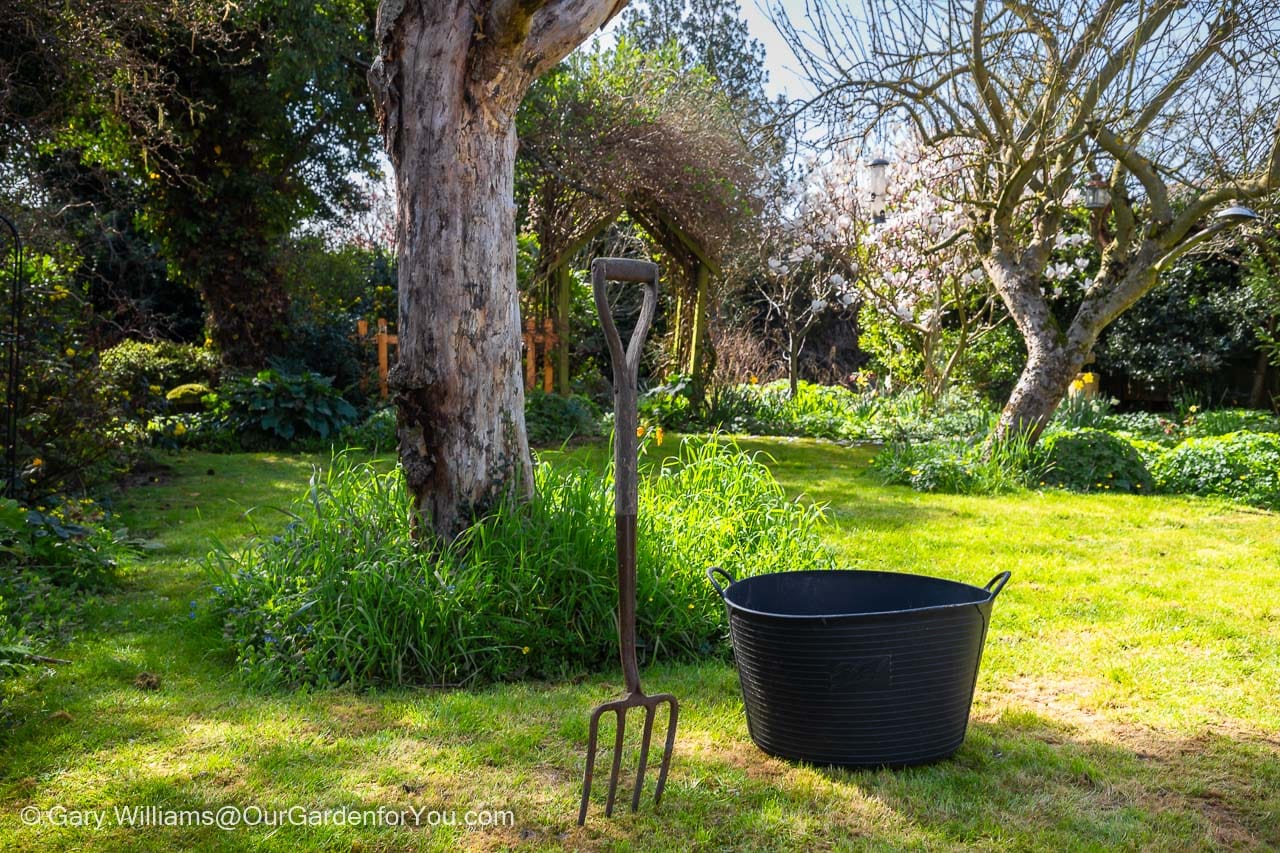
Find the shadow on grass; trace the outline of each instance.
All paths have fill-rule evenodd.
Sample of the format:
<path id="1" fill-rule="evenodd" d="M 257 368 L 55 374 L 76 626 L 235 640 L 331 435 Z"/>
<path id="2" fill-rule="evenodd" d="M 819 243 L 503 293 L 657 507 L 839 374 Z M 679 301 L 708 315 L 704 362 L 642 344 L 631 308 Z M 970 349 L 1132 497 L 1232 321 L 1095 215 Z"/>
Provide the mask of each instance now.
<path id="1" fill-rule="evenodd" d="M 187 702 L 182 695 L 131 694 L 105 688 L 76 713 L 107 713 L 112 723 L 96 722 L 90 742 L 76 736 L 75 726 L 29 727 L 9 748 L 40 755 L 22 763 L 21 778 L 7 777 L 3 811 L 75 801 L 81 807 L 147 806 L 195 810 L 248 805 L 271 811 L 295 808 L 413 810 L 511 809 L 516 825 L 470 830 L 461 827 L 269 826 L 226 832 L 199 827 L 114 828 L 100 833 L 64 828 L 39 837 L 49 848 L 236 849 L 250 843 L 264 850 L 363 845 L 378 849 L 528 846 L 575 847 L 656 846 L 671 849 L 813 849 L 853 843 L 894 849 L 962 847 L 1088 849 L 1267 848 L 1280 843 L 1280 743 L 1254 733 L 1209 731 L 1187 736 L 1145 729 L 1093 731 L 1010 705 L 973 721 L 966 742 L 953 758 L 930 766 L 897 770 L 850 771 L 789 763 L 763 754 L 749 741 L 734 672 L 728 665 L 659 666 L 644 672 L 646 687 L 674 692 L 682 701 L 681 723 L 667 796 L 659 810 L 652 809 L 653 772 L 640 813 L 603 817 L 604 784 L 596 786 L 587 827 L 574 825 L 589 708 L 619 691 L 621 679 L 610 671 L 576 685 L 512 684 L 471 691 L 392 691 L 369 695 L 338 691 L 255 696 L 226 683 Z M 620 791 L 629 792 L 638 758 L 639 726 L 629 727 Z M 21 829 L 9 839 L 21 850 L 37 838 Z M 607 780 L 607 749 L 596 768 Z"/>

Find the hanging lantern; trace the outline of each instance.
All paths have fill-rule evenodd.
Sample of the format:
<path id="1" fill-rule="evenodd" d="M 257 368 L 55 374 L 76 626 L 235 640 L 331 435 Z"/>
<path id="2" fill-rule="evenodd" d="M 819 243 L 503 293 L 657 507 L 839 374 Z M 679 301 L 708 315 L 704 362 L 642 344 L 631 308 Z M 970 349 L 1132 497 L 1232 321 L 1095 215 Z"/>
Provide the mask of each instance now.
<path id="1" fill-rule="evenodd" d="M 1084 187 L 1083 194 L 1083 205 L 1090 210 L 1102 210 L 1110 204 L 1110 191 L 1107 183 L 1099 172 L 1093 172 Z"/>

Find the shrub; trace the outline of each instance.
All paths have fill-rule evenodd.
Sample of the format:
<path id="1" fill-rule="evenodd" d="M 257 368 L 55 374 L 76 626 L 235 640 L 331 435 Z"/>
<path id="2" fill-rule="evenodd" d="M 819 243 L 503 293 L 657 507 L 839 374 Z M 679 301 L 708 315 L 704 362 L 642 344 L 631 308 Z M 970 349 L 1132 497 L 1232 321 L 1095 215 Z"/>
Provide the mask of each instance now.
<path id="1" fill-rule="evenodd" d="M 536 445 L 558 445 L 575 436 L 589 436 L 598 435 L 600 431 L 600 419 L 589 401 L 579 396 L 562 397 L 535 389 L 526 394 L 525 407 L 526 426 L 529 443 Z"/>
<path id="2" fill-rule="evenodd" d="M 524 504 L 508 502 L 449 545 L 417 543 L 409 536 L 410 503 L 399 470 L 386 473 L 339 454 L 324 472 L 317 470 L 293 522 L 279 535 L 255 541 L 238 553 L 216 550 L 206 565 L 214 586 L 214 603 L 240 667 L 252 680 L 265 683 L 450 684 L 530 676 L 553 677 L 606 664 L 616 657 L 616 579 L 611 478 L 586 469 L 556 470 L 543 463 L 536 468 L 536 497 Z M 712 440 L 682 446 L 681 459 L 648 466 L 641 483 L 638 542 L 638 634 L 646 658 L 706 655 L 725 632 L 725 609 L 708 585 L 703 571 L 714 561 L 738 576 L 830 565 L 817 533 L 822 510 L 789 500 L 763 463 L 731 445 Z"/>
<path id="3" fill-rule="evenodd" d="M 1126 437 L 1166 443 L 1176 442 L 1181 435 L 1182 425 L 1170 416 L 1147 412 L 1132 412 L 1119 414 L 1110 414 L 1099 427 Z"/>
<path id="4" fill-rule="evenodd" d="M 103 384 L 98 353 L 94 351 L 95 323 L 87 282 L 77 280 L 72 271 L 78 261 L 74 256 L 56 256 L 33 250 L 24 255 L 29 293 L 39 295 L 23 300 L 22 351 L 18 381 L 20 388 L 17 458 L 21 475 L 17 491 L 12 495 L 32 504 L 46 502 L 51 495 L 90 489 L 110 479 L 129 465 L 141 432 L 121 422 L 127 401 L 122 392 Z M 0 273 L 0 286 L 4 286 L 6 267 Z M 70 253 L 70 245 L 59 249 Z"/>
<path id="5" fill-rule="evenodd" d="M 684 431 L 696 428 L 698 424 L 691 398 L 692 389 L 690 377 L 682 375 L 670 375 L 663 385 L 652 388 L 640 395 L 638 402 L 639 416 L 643 421 L 669 430 Z"/>
<path id="6" fill-rule="evenodd" d="M 235 429 L 222 414 L 215 412 L 186 412 L 168 415 L 159 415 L 149 419 L 145 427 L 148 438 L 152 446 L 168 450 L 187 448 L 223 453 L 242 452 L 248 449 Z"/>
<path id="7" fill-rule="evenodd" d="M 1118 436 L 1128 442 L 1138 453 L 1149 472 L 1153 471 L 1153 466 L 1170 448 L 1166 443 L 1131 437 L 1122 434 Z"/>
<path id="8" fill-rule="evenodd" d="M 395 452 L 398 443 L 397 428 L 397 414 L 395 408 L 387 407 L 373 412 L 362 422 L 344 427 L 336 444 L 345 448 L 361 448 L 374 453 Z"/>
<path id="9" fill-rule="evenodd" d="M 922 442 L 897 441 L 889 443 L 873 460 L 872 470 L 879 474 L 885 485 L 908 485 L 917 491 L 983 495 L 1001 494 L 1024 488 L 1030 483 L 1042 479 L 1043 469 L 1025 441 L 1012 441 L 988 447 L 985 441 L 976 441 L 972 444 L 953 439 Z"/>
<path id="10" fill-rule="evenodd" d="M 0 619 L 0 677 L 11 675 L 27 667 L 36 648 L 53 639 L 67 639 L 76 622 L 76 609 L 87 595 L 111 586 L 115 581 L 117 561 L 125 546 L 123 531 L 113 533 L 87 519 L 73 520 L 77 514 L 85 515 L 87 502 L 76 502 L 73 511 L 65 505 L 49 509 L 27 509 L 11 498 L 0 500 Z"/>
<path id="11" fill-rule="evenodd" d="M 326 438 L 354 420 L 357 414 L 355 408 L 334 389 L 330 379 L 311 373 L 289 374 L 273 370 L 264 370 L 253 376 L 237 378 L 224 384 L 219 399 L 219 411 L 236 430 L 252 437 L 262 436 L 284 442 L 315 437 Z"/>
<path id="12" fill-rule="evenodd" d="M 1151 471 L 1161 491 L 1223 497 L 1266 508 L 1280 510 L 1280 434 L 1239 432 L 1233 434 L 1188 439 L 1162 456 Z"/>
<path id="13" fill-rule="evenodd" d="M 712 389 L 706 408 L 696 412 L 688 397 L 688 381 L 676 376 L 668 384 L 653 389 L 641 399 L 640 413 L 647 422 L 676 430 L 726 430 L 738 433 L 805 436 L 845 441 L 868 440 L 879 441 L 981 436 L 988 432 L 994 413 L 979 399 L 953 392 L 930 405 L 921 394 L 909 391 L 886 396 L 869 389 L 857 391 L 841 386 L 823 385 L 800 381 L 794 399 L 785 379 L 762 385 L 748 384 Z"/>
<path id="14" fill-rule="evenodd" d="M 213 350 L 193 345 L 167 341 L 153 342 L 128 340 L 101 352 L 100 366 L 105 384 L 125 397 L 129 409 L 137 415 L 157 413 L 165 410 L 166 396 L 163 390 L 190 383 L 213 385 L 218 373 L 218 356 Z"/>
<path id="15" fill-rule="evenodd" d="M 1088 428 L 1105 429 L 1109 424 L 1111 416 L 1117 401 L 1113 399 L 1101 397 L 1089 397 L 1083 394 L 1068 394 L 1055 412 L 1052 423 L 1058 429 L 1073 430 Z"/>
<path id="16" fill-rule="evenodd" d="M 1184 432 L 1191 437 L 1219 436 L 1241 431 L 1276 433 L 1280 433 L 1280 420 L 1269 412 L 1249 409 L 1217 409 L 1196 413 L 1189 418 Z"/>
<path id="17" fill-rule="evenodd" d="M 171 409 L 182 411 L 199 411 L 204 405 L 204 398 L 210 395 L 212 391 L 207 385 L 200 383 L 187 383 L 178 386 L 167 392 L 165 397 Z"/>
<path id="18" fill-rule="evenodd" d="M 1141 454 L 1129 441 L 1092 427 L 1047 434 L 1039 444 L 1038 454 L 1046 469 L 1043 479 L 1046 484 L 1078 491 L 1104 491 L 1151 492 L 1153 481 Z"/>

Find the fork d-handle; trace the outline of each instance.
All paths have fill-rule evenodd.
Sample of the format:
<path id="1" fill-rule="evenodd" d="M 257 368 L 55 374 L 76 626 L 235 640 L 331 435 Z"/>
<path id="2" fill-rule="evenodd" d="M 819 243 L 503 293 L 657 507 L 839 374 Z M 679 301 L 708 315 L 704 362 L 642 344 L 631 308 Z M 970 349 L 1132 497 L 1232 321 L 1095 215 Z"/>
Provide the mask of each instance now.
<path id="1" fill-rule="evenodd" d="M 645 261 L 616 258 L 597 258 L 591 265 L 593 294 L 610 353 L 613 371 L 615 426 L 614 446 L 616 539 L 618 563 L 620 653 L 627 694 L 640 691 L 635 636 L 636 608 L 636 516 L 638 507 L 637 438 L 637 376 L 644 342 L 656 313 L 658 290 L 658 265 Z M 645 289 L 639 318 L 625 349 L 609 306 L 606 285 L 609 280 L 642 283 Z"/>

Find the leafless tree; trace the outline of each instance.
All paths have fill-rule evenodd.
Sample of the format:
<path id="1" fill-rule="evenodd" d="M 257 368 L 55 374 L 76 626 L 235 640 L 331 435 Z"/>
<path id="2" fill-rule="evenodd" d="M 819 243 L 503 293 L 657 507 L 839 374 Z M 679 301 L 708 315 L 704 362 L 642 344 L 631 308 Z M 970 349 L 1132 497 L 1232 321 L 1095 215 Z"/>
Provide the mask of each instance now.
<path id="1" fill-rule="evenodd" d="M 958 239 L 971 239 L 1027 345 L 1028 361 L 997 425 L 997 439 L 1021 432 L 1037 438 L 1102 330 L 1155 285 L 1161 269 L 1234 223 L 1213 217 L 1225 204 L 1265 198 L 1280 189 L 1280 62 L 1280 5 L 1264 0 L 871 0 L 852 6 L 836 0 L 806 0 L 807 26 L 775 7 L 775 16 L 818 92 L 804 107 L 862 134 L 905 121 L 929 145 L 953 139 L 963 143 L 973 193 L 965 201 L 970 222 Z M 1076 187 L 1094 170 L 1103 171 L 1111 199 L 1096 221 L 1103 261 L 1073 316 L 1058 316 L 1043 291 L 1043 275 Z"/>

